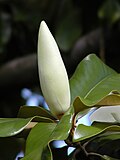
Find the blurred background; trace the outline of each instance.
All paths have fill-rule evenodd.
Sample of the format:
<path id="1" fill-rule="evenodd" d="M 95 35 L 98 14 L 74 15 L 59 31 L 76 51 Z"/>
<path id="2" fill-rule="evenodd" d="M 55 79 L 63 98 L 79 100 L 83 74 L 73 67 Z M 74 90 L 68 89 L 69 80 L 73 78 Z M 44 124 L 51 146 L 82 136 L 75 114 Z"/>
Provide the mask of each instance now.
<path id="1" fill-rule="evenodd" d="M 28 105 L 38 105 L 48 108 L 45 102 L 41 92 L 40 87 L 38 76 L 37 65 L 37 42 L 39 25 L 42 20 L 45 20 L 48 26 L 55 38 L 59 46 L 59 47 L 70 79 L 77 65 L 84 57 L 90 53 L 94 53 L 98 55 L 105 63 L 114 69 L 118 72 L 120 72 L 120 0 L 60 0 L 0 0 L 0 117 L 16 117 L 20 106 L 27 104 Z"/>

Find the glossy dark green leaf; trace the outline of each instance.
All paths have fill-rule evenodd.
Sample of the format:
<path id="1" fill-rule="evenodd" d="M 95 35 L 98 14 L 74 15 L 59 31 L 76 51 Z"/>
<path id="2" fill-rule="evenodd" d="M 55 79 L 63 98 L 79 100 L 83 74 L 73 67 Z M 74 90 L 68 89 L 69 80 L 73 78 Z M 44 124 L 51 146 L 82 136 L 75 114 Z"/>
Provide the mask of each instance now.
<path id="1" fill-rule="evenodd" d="M 73 103 L 75 113 L 77 114 L 80 113 L 81 115 L 81 116 L 86 114 L 90 109 L 91 108 L 89 108 L 81 101 L 80 97 L 76 97 Z"/>
<path id="2" fill-rule="evenodd" d="M 120 133 L 118 132 L 107 132 L 109 133 L 101 134 L 98 136 L 89 141 L 87 145 L 86 146 L 86 147 L 87 152 L 91 153 L 90 152 L 94 153 L 94 152 L 98 154 L 105 155 L 104 157 L 109 160 L 109 159 L 112 160 L 118 160 L 120 157 L 119 153 L 120 147 Z"/>
<path id="3" fill-rule="evenodd" d="M 114 75 L 111 75 L 102 80 L 100 80 L 102 81 L 98 83 L 100 84 L 96 84 L 87 95 L 83 98 L 81 97 L 82 102 L 87 105 L 89 106 L 96 105 L 101 101 L 109 96 L 110 93 L 115 90 L 120 91 L 120 86 L 119 82 L 120 80 L 120 74 L 115 74 L 117 75 L 112 74 Z M 118 98 L 117 105 L 120 104 L 120 97 L 117 97 L 117 95 L 114 95 Z M 109 104 L 110 105 L 112 100 L 111 100 Z M 117 103 L 113 104 L 116 105 L 116 104 Z"/>
<path id="4" fill-rule="evenodd" d="M 25 156 L 23 159 L 24 160 L 34 160 L 32 159 L 40 160 L 43 152 L 46 147 L 49 143 L 50 141 L 55 140 L 64 140 L 68 137 L 72 124 L 73 108 L 71 107 L 65 114 L 58 123 L 59 124 L 53 123 L 38 123 L 31 131 L 27 139 L 26 147 L 26 151 Z M 50 152 L 48 152 L 49 154 L 50 157 Z M 34 149 L 33 147 L 34 145 Z"/>
<path id="5" fill-rule="evenodd" d="M 106 65 L 94 54 L 91 54 L 81 61 L 76 70 L 74 74 L 70 80 L 70 84 L 72 100 L 72 103 L 74 103 L 75 98 L 78 97 L 80 102 L 79 103 L 83 104 L 82 108 L 89 106 L 93 106 L 95 105 L 102 100 L 107 97 L 110 92 L 115 91 L 120 91 L 120 83 L 119 85 L 120 79 L 120 74 L 118 74 L 112 69 Z M 80 107 L 79 105 L 78 108 Z M 77 109 L 77 106 L 76 107 Z"/>
<path id="6" fill-rule="evenodd" d="M 120 139 L 120 133 L 118 132 L 114 132 L 116 133 L 112 132 L 110 133 L 106 133 L 99 136 L 98 137 L 102 142 L 103 140 L 103 142 L 107 140 L 107 141 L 112 140 Z"/>
<path id="7" fill-rule="evenodd" d="M 83 116 L 88 113 L 91 109 L 91 108 L 96 107 L 107 107 L 111 108 L 112 105 L 115 109 L 116 107 L 119 108 L 120 106 L 120 95 L 116 95 L 113 94 L 109 95 L 108 95 L 101 100 L 100 102 L 96 103 L 95 107 L 94 105 L 89 106 L 84 104 L 83 101 L 85 102 L 82 98 L 78 97 L 77 96 L 73 103 L 74 109 L 76 114 L 80 114 L 78 115 Z M 91 104 L 91 101 L 87 100 L 86 104 L 90 102 Z"/>
<path id="8" fill-rule="evenodd" d="M 41 107 L 35 106 L 23 106 L 21 107 L 20 108 L 18 114 L 18 116 L 16 117 L 21 118 L 27 118 L 35 116 L 39 116 L 48 118 L 54 120 L 56 119 L 50 112 Z"/>
<path id="9" fill-rule="evenodd" d="M 42 153 L 41 159 L 44 160 L 51 160 L 52 158 L 52 154 L 51 150 L 49 146 L 45 147 Z"/>
<path id="10" fill-rule="evenodd" d="M 73 142 L 77 142 L 83 140 L 93 137 L 103 132 L 108 131 L 116 131 L 120 132 L 120 126 L 118 125 L 113 125 L 109 123 L 101 123 L 95 122 L 91 125 L 93 126 L 88 126 L 81 124 L 78 125 L 75 131 L 73 138 Z"/>
<path id="11" fill-rule="evenodd" d="M 6 137 L 13 136 L 19 133 L 24 130 L 27 125 L 34 119 L 32 118 L 23 119 L 21 118 L 0 118 L 0 137 Z"/>
<path id="12" fill-rule="evenodd" d="M 54 131 L 51 136 L 50 139 L 53 140 L 51 139 L 56 140 L 65 140 L 68 136 L 70 132 L 70 130 L 72 126 L 72 120 L 74 112 L 73 107 L 69 108 L 69 109 L 64 115 L 61 119 L 58 124 L 54 130 Z"/>
<path id="13" fill-rule="evenodd" d="M 25 156 L 23 159 L 24 160 L 33 160 L 33 159 L 37 160 L 41 160 L 42 153 L 45 148 L 47 145 L 49 141 L 49 138 L 53 131 L 56 126 L 56 124 L 54 123 L 38 123 L 31 131 L 27 139 L 26 145 L 26 149 Z"/>
<path id="14" fill-rule="evenodd" d="M 99 106 L 108 106 L 106 105 L 111 106 L 116 105 L 120 105 L 120 94 L 111 94 L 109 95 L 104 98 L 99 102 L 96 104 Z"/>
<path id="15" fill-rule="evenodd" d="M 44 117 L 36 116 L 35 117 L 27 118 L 0 118 L 0 137 L 7 137 L 16 135 L 23 131 L 26 127 L 27 130 L 29 128 L 28 125 L 32 127 L 35 127 L 33 126 L 37 123 L 36 122 L 32 122 L 32 121 L 43 122 L 53 122 L 52 120 Z"/>

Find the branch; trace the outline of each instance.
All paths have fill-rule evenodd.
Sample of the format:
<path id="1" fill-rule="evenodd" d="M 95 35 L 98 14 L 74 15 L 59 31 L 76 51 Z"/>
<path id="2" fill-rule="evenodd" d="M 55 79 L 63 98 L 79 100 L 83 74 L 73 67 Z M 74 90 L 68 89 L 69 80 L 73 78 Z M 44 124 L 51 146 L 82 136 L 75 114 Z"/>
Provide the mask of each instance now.
<path id="1" fill-rule="evenodd" d="M 20 88 L 27 86 L 32 85 L 36 83 L 38 79 L 37 72 L 37 63 L 36 56 L 35 54 L 31 54 L 31 55 L 15 59 L 7 63 L 0 67 L 0 89 L 3 89 L 8 88 L 6 89 L 12 88 L 10 89 L 17 88 L 15 89 Z"/>

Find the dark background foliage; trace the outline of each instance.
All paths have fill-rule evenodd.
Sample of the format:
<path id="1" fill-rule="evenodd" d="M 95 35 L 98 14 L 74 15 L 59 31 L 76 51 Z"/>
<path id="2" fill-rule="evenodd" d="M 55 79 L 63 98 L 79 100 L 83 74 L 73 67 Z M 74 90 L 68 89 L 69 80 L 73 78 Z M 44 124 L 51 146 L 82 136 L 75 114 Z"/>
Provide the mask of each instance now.
<path id="1" fill-rule="evenodd" d="M 19 1 L 15 0 L 1 0 L 0 3 L 0 117 L 16 117 L 18 111 L 20 106 L 25 104 L 25 100 L 21 96 L 21 90 L 24 88 L 28 88 L 37 93 L 40 93 L 39 80 L 38 80 L 36 52 L 37 54 L 37 40 L 39 25 L 41 20 L 45 20 L 55 38 L 58 43 L 64 61 L 70 78 L 77 65 L 84 57 L 90 53 L 96 53 L 104 62 L 117 71 L 120 72 L 120 0 L 90 0 L 92 1 L 86 0 L 23 0 Z"/>

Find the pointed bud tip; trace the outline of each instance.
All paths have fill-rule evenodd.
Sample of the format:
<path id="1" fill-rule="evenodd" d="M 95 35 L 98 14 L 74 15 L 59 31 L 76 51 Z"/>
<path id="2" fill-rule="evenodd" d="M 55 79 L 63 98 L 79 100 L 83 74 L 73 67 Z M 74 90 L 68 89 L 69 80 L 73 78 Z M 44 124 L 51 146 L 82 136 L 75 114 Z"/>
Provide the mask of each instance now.
<path id="1" fill-rule="evenodd" d="M 45 21 L 43 21 L 45 20 L 41 21 L 39 29 L 38 37 L 43 41 L 44 39 L 45 45 L 48 44 L 51 46 L 51 42 L 50 43 L 51 39 L 52 39 L 52 41 L 56 41 L 54 40 L 53 39 L 54 39 Z M 56 43 L 54 42 L 52 42 L 52 43 Z M 43 43 L 42 45 L 44 45 Z M 39 41 L 40 41 L 40 40 L 39 39 Z"/>
<path id="2" fill-rule="evenodd" d="M 46 31 L 46 27 L 48 29 L 46 22 L 43 20 L 42 22 L 41 20 L 40 26 L 40 30 L 44 31 L 45 29 Z"/>
<path id="3" fill-rule="evenodd" d="M 42 26 L 46 25 L 45 21 L 43 21 L 45 20 L 41 21 L 40 26 Z"/>
<path id="4" fill-rule="evenodd" d="M 66 70 L 60 54 L 60 52 L 56 42 L 49 29 L 45 21 L 41 21 L 38 36 L 38 60 L 39 74 L 41 89 L 47 103 L 50 109 L 50 111 L 60 119 L 61 116 L 66 112 L 70 105 L 70 95 L 69 82 Z"/>

